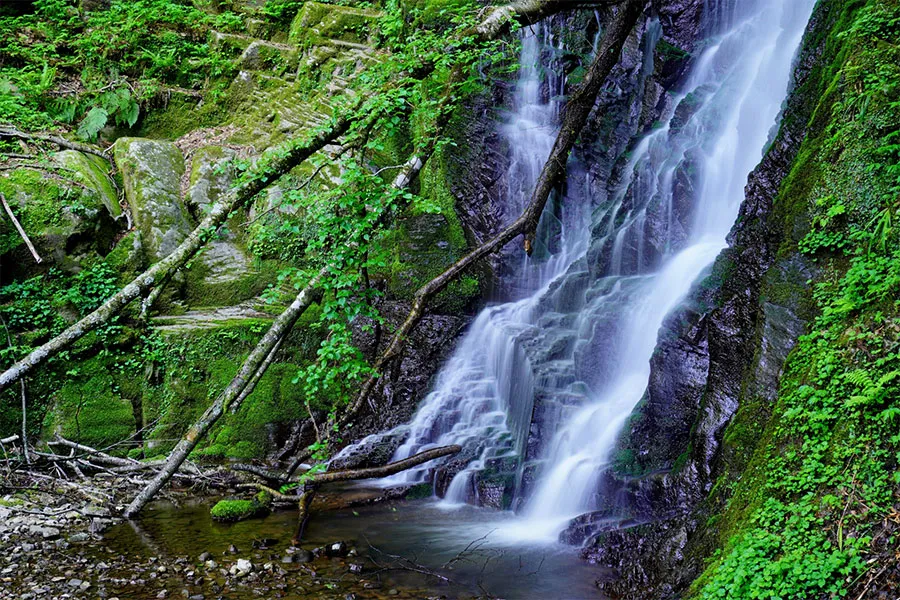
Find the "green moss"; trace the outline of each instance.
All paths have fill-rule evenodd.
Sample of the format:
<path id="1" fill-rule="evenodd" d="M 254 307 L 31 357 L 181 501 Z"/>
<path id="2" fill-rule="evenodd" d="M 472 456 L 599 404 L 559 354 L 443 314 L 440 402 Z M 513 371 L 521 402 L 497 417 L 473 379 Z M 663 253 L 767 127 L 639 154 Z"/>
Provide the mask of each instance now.
<path id="1" fill-rule="evenodd" d="M 411 487 L 405 496 L 406 499 L 411 500 L 416 500 L 420 499 L 431 498 L 434 494 L 433 486 L 429 483 L 423 483 Z"/>
<path id="2" fill-rule="evenodd" d="M 167 451 L 221 390 L 225 388 L 238 371 L 243 360 L 272 322 L 265 319 L 236 319 L 208 329 L 189 329 L 166 332 L 160 354 L 166 359 L 161 366 L 161 377 L 155 385 L 143 385 L 144 422 L 159 422 L 149 435 L 152 447 L 149 452 L 154 455 Z M 313 359 L 323 334 L 312 326 L 317 312 L 314 307 L 296 325 L 282 347 L 278 362 L 273 364 L 238 410 L 216 425 L 195 453 L 197 457 L 249 459 L 263 457 L 271 450 L 269 428 L 304 418 L 306 414 L 304 399 L 300 396 L 301 386 L 291 383 L 298 370 Z"/>
<path id="3" fill-rule="evenodd" d="M 112 216 L 121 214 L 116 195 L 109 179 L 94 160 L 79 153 L 67 151 L 54 160 L 71 171 L 39 171 L 25 168 L 0 172 L 0 189 L 23 228 L 32 240 L 43 258 L 50 260 L 66 270 L 77 270 L 78 264 L 75 254 L 86 246 L 105 255 L 115 234 Z M 0 222 L 0 256 L 25 245 L 22 239 L 5 216 Z M 69 247 L 73 240 L 77 241 L 77 249 Z"/>
<path id="4" fill-rule="evenodd" d="M 289 41 L 305 48 L 315 45 L 327 44 L 327 40 L 336 39 L 353 43 L 368 43 L 370 35 L 376 30 L 376 24 L 380 13 L 374 11 L 308 1 L 304 5 L 292 22 L 289 35 Z"/>
<path id="5" fill-rule="evenodd" d="M 217 102 L 210 101 L 200 104 L 200 98 L 182 93 L 172 92 L 164 106 L 153 108 L 141 121 L 138 133 L 140 137 L 159 139 L 176 139 L 200 127 L 215 126 L 225 121 L 229 113 L 224 109 L 222 99 L 217 97 Z"/>
<path id="6" fill-rule="evenodd" d="M 119 394 L 115 371 L 100 357 L 73 366 L 68 370 L 68 379 L 54 396 L 54 403 L 45 426 L 48 431 L 56 432 L 66 438 L 93 447 L 102 448 L 129 437 L 136 430 L 132 403 Z"/>
<path id="7" fill-rule="evenodd" d="M 900 371 L 900 358 L 886 349 L 895 343 L 887 328 L 897 327 L 900 287 L 900 241 L 894 231 L 875 236 L 871 224 L 893 203 L 900 186 L 890 168 L 882 168 L 885 154 L 896 161 L 891 139 L 900 130 L 898 72 L 900 48 L 895 44 L 900 7 L 897 1 L 825 0 L 818 10 L 832 20 L 806 43 L 825 43 L 826 50 L 799 93 L 800 113 L 809 114 L 808 133 L 775 201 L 772 222 L 783 224 L 784 240 L 778 251 L 779 266 L 766 276 L 762 300 L 811 318 L 810 333 L 800 339 L 788 359 L 774 407 L 766 395 L 753 392 L 751 373 L 742 394 L 740 409 L 726 429 L 723 444 L 727 472 L 717 480 L 708 505 L 722 509 L 712 514 L 714 545 L 721 549 L 694 585 L 692 595 L 699 598 L 806 597 L 842 596 L 863 575 L 876 550 L 869 543 L 880 535 L 881 517 L 894 509 L 900 436 L 895 436 L 894 415 L 900 414 L 895 378 Z M 803 283 L 806 276 L 794 266 L 799 252 L 818 267 L 811 294 Z"/>
<path id="8" fill-rule="evenodd" d="M 243 520 L 256 517 L 263 516 L 269 512 L 268 506 L 259 503 L 257 499 L 252 500 L 221 500 L 211 508 L 210 515 L 212 519 L 218 521 L 231 522 Z"/>

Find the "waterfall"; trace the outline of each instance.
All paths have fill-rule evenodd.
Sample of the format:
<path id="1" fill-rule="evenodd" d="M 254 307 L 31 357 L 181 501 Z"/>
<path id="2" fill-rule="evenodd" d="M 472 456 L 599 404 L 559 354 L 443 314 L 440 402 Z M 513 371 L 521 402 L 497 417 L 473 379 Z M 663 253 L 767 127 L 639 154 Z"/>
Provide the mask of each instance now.
<path id="1" fill-rule="evenodd" d="M 512 300 L 481 310 L 438 377 L 433 390 L 422 402 L 408 427 L 407 438 L 392 456 L 396 461 L 433 447 L 450 444 L 462 444 L 470 463 L 452 478 L 444 496 L 447 506 L 473 500 L 472 476 L 494 459 L 522 455 L 531 419 L 532 374 L 529 362 L 517 340 L 521 333 L 535 326 L 537 304 L 550 282 L 561 275 L 586 250 L 589 213 L 584 198 L 566 196 L 547 212 L 556 223 L 543 222 L 538 237 L 534 260 L 527 259 L 517 245 L 505 258 L 513 274 L 502 286 Z M 519 74 L 512 100 L 512 109 L 500 129 L 510 148 L 510 163 L 503 202 L 506 219 L 515 219 L 529 202 L 533 186 L 551 150 L 558 131 L 559 103 L 566 81 L 541 63 L 559 47 L 550 28 L 546 26 L 523 31 Z M 428 465 L 382 480 L 383 486 L 423 482 L 428 476 Z M 550 243 L 548 231 L 559 231 L 559 238 Z"/>
<path id="2" fill-rule="evenodd" d="M 405 442 L 394 452 L 394 461 L 439 445 L 459 443 L 465 450 L 446 464 L 458 464 L 443 499 L 446 506 L 478 502 L 479 473 L 495 472 L 503 465 L 514 464 L 516 507 L 522 518 L 503 532 L 514 539 L 554 540 L 573 517 L 599 508 L 598 485 L 623 425 L 646 390 L 650 372 L 649 362 L 663 321 L 723 249 L 743 198 L 743 187 L 770 140 L 788 90 L 792 62 L 816 0 L 704 0 L 706 35 L 660 121 L 621 159 L 614 178 L 599 176 L 575 156 L 569 161 L 566 191 L 543 214 L 535 259 L 508 253 L 512 274 L 504 284 L 508 301 L 485 308 L 475 319 L 409 424 L 373 439 L 402 435 Z M 540 65 L 547 49 L 561 48 L 548 26 L 523 34 L 521 64 L 512 109 L 501 128 L 510 148 L 509 186 L 504 201 L 510 220 L 524 207 L 560 126 L 558 99 L 566 84 L 551 65 Z M 654 46 L 660 37 L 660 23 L 654 19 L 645 25 L 643 59 L 635 70 L 639 90 L 652 71 Z M 430 481 L 434 463 L 382 480 L 384 486 Z"/>
<path id="3" fill-rule="evenodd" d="M 687 77 L 666 123 L 640 141 L 626 168 L 627 177 L 614 198 L 618 206 L 628 206 L 613 243 L 609 279 L 616 281 L 608 295 L 618 294 L 622 284 L 632 287 L 627 303 L 599 300 L 606 319 L 611 311 L 622 325 L 614 336 L 603 341 L 608 364 L 604 381 L 594 381 L 589 401 L 562 418 L 539 463 L 536 488 L 523 506 L 523 521 L 515 528 L 517 536 L 532 539 L 553 539 L 573 517 L 596 508 L 599 479 L 610 458 L 617 436 L 646 389 L 650 372 L 649 363 L 663 319 L 677 305 L 726 244 L 727 235 L 737 215 L 747 177 L 761 159 L 787 92 L 793 60 L 815 0 L 759 0 L 738 20 L 722 1 L 713 3 L 721 13 L 713 21 L 727 29 L 706 48 Z M 648 219 L 653 218 L 666 233 L 655 260 L 647 257 Z M 692 190 L 689 212 L 684 210 L 674 183 L 688 172 Z M 582 318 L 595 319 L 599 311 L 589 306 L 582 313 Z"/>
<path id="4" fill-rule="evenodd" d="M 482 309 L 437 377 L 433 391 L 423 399 L 411 422 L 387 433 L 373 435 L 344 450 L 334 460 L 342 460 L 359 449 L 399 434 L 406 439 L 393 455 L 392 460 L 399 460 L 428 449 L 449 444 L 461 444 L 470 463 L 453 478 L 444 496 L 447 506 L 472 500 L 472 476 L 493 459 L 522 455 L 531 419 L 532 373 L 528 360 L 516 338 L 536 325 L 537 304 L 549 285 L 586 251 L 590 213 L 585 197 L 569 194 L 562 198 L 552 198 L 538 232 L 533 259 L 528 259 L 514 241 L 504 252 L 505 269 L 513 273 L 502 282 L 508 301 Z M 510 147 L 506 189 L 501 200 L 505 220 L 514 220 L 526 206 L 558 132 L 560 104 L 565 85 L 564 77 L 544 63 L 559 54 L 560 44 L 548 25 L 523 29 L 520 67 L 510 110 L 499 129 Z M 390 486 L 418 483 L 427 480 L 431 464 L 380 480 L 379 485 Z"/>

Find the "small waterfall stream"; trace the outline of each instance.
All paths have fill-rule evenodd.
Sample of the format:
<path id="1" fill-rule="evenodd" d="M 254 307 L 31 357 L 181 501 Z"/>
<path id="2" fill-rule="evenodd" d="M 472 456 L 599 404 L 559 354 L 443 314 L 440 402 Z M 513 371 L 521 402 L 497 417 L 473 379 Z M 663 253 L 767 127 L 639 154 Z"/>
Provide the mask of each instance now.
<path id="1" fill-rule="evenodd" d="M 548 207 L 536 241 L 535 260 L 526 257 L 516 242 L 507 265 L 514 274 L 503 285 L 511 300 L 481 310 L 438 377 L 434 389 L 422 402 L 412 421 L 401 430 L 407 438 L 392 456 L 395 461 L 430 448 L 450 444 L 461 444 L 472 459 L 469 465 L 454 477 L 445 494 L 445 505 L 461 504 L 471 499 L 471 477 L 494 458 L 522 455 L 531 419 L 532 371 L 517 339 L 523 331 L 536 327 L 539 301 L 552 281 L 565 272 L 572 262 L 584 254 L 588 240 L 589 209 L 587 197 L 567 195 Z M 550 27 L 544 26 L 523 31 L 519 74 L 512 101 L 512 110 L 500 128 L 510 148 L 510 163 L 504 200 L 504 212 L 510 220 L 518 216 L 530 199 L 533 186 L 550 152 L 558 131 L 560 104 L 566 80 L 540 63 L 549 47 L 551 56 L 559 48 Z M 422 482 L 428 477 L 431 464 L 381 480 L 380 485 L 389 486 Z M 548 240 L 550 229 L 559 233 L 550 250 Z M 370 444 L 377 435 L 362 441 L 360 445 Z M 350 446 L 339 459 L 355 449 Z"/>
<path id="2" fill-rule="evenodd" d="M 542 248 L 536 260 L 518 259 L 510 301 L 485 308 L 476 318 L 411 422 L 399 431 L 406 439 L 393 456 L 396 460 L 437 445 L 463 444 L 465 465 L 447 487 L 445 505 L 478 502 L 476 477 L 506 457 L 515 457 L 518 471 L 514 490 L 519 519 L 503 528 L 506 538 L 553 542 L 571 519 L 599 507 L 598 484 L 621 429 L 645 391 L 650 373 L 649 362 L 663 321 L 722 250 L 739 209 L 748 175 L 760 160 L 776 123 L 789 86 L 792 62 L 816 0 L 705 0 L 707 34 L 660 123 L 633 145 L 614 183 L 593 181 L 577 158 L 570 159 L 567 191 L 543 217 L 541 230 L 557 232 L 559 241 Z M 520 211 L 553 143 L 559 122 L 558 99 L 566 83 L 551 69 L 540 68 L 541 45 L 557 46 L 548 27 L 524 36 L 521 65 L 512 113 L 502 127 L 512 153 L 507 202 L 511 216 Z M 653 69 L 652 53 L 659 36 L 659 23 L 653 20 L 645 27 L 644 75 Z M 381 481 L 385 486 L 427 481 L 434 464 Z M 541 100 L 542 77 L 548 77 L 549 101 Z"/>

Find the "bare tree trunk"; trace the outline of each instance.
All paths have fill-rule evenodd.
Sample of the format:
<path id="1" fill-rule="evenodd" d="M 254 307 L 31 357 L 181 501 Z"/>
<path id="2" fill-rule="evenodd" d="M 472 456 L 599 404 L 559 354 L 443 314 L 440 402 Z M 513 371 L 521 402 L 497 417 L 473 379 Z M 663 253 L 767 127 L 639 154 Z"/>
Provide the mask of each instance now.
<path id="1" fill-rule="evenodd" d="M 20 379 L 20 384 L 21 410 L 22 414 L 21 423 L 21 430 L 23 446 L 23 455 L 26 464 L 30 466 L 30 458 L 27 439 L 27 401 L 26 384 L 24 379 Z"/>
<path id="2" fill-rule="evenodd" d="M 247 358 L 236 376 L 179 442 L 169 455 L 163 467 L 157 475 L 138 495 L 124 511 L 124 516 L 130 518 L 137 514 L 174 474 L 200 441 L 234 401 L 239 398 L 244 390 L 263 367 L 268 365 L 273 348 L 288 334 L 297 320 L 314 300 L 319 283 L 325 272 L 324 268 L 319 274 L 312 278 L 296 297 L 288 309 L 279 316 Z"/>
<path id="3" fill-rule="evenodd" d="M 4 195 L 5 194 L 0 193 L 0 200 L 9 218 L 35 260 L 36 263 L 41 263 L 42 259 L 37 252 L 32 242 L 15 216 Z"/>
<path id="4" fill-rule="evenodd" d="M 59 335 L 41 346 L 0 374 L 0 393 L 17 380 L 91 331 L 103 325 L 132 301 L 155 287 L 162 286 L 180 268 L 190 260 L 209 238 L 227 219 L 230 213 L 244 205 L 277 178 L 286 173 L 334 140 L 348 131 L 352 121 L 349 116 L 341 116 L 333 121 L 329 127 L 302 144 L 294 140 L 265 152 L 248 181 L 227 194 L 224 200 L 216 204 L 194 231 L 170 254 L 133 280 L 94 311 L 69 327 Z"/>

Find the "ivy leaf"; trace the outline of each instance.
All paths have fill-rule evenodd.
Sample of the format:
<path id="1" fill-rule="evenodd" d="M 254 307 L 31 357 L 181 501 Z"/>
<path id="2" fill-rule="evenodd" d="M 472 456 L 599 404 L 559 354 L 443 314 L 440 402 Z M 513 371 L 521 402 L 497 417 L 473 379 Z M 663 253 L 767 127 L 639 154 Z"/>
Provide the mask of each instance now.
<path id="1" fill-rule="evenodd" d="M 77 135 L 81 138 L 90 141 L 94 140 L 101 129 L 106 125 L 108 117 L 108 112 L 102 108 L 94 107 L 86 115 L 79 124 L 77 131 Z"/>

